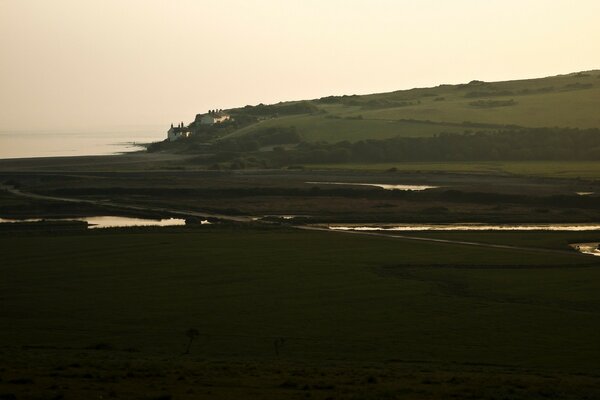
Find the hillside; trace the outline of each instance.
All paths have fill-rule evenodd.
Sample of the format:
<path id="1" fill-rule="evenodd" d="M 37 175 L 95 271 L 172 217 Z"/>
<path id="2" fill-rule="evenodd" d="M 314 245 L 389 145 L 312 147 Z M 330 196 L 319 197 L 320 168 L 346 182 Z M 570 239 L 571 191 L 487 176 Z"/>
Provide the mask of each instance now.
<path id="1" fill-rule="evenodd" d="M 461 132 L 474 128 L 465 122 L 492 125 L 516 125 L 524 127 L 555 127 L 600 128 L 600 70 L 536 79 L 488 83 L 479 81 L 458 85 L 442 85 L 432 88 L 423 88 L 360 96 L 334 96 L 310 100 L 310 104 L 315 106 L 314 112 L 289 115 L 280 114 L 234 131 L 224 137 L 240 137 L 268 128 L 294 126 L 304 141 L 326 141 L 331 143 L 346 140 L 381 139 L 399 136 L 410 137 L 430 136 L 443 132 Z M 228 110 L 233 113 L 240 113 L 244 108 Z"/>
<path id="2" fill-rule="evenodd" d="M 369 163 L 517 161 L 600 161 L 600 70 L 536 79 L 490 83 L 475 80 L 465 84 L 449 85 L 359 96 L 330 96 L 317 99 L 242 107 L 226 110 L 232 119 L 212 125 L 192 124 L 182 128 L 189 137 L 172 142 L 166 141 L 150 145 L 148 151 L 198 155 L 190 163 L 216 169 L 273 168 L 319 164 L 362 164 Z"/>

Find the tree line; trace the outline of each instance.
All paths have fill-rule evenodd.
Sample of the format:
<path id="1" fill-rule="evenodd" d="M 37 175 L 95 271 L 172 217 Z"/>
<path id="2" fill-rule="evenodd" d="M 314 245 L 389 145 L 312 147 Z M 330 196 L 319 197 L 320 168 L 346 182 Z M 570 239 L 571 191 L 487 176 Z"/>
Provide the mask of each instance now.
<path id="1" fill-rule="evenodd" d="M 270 158 L 282 164 L 305 163 L 330 163 L 369 162 L 374 163 L 412 161 L 479 161 L 588 160 L 600 160 L 600 129 L 547 128 L 503 130 L 495 132 L 457 133 L 444 133 L 431 137 L 399 137 L 381 140 L 364 140 L 351 143 L 346 141 L 333 144 L 300 142 L 292 151 L 274 151 Z"/>

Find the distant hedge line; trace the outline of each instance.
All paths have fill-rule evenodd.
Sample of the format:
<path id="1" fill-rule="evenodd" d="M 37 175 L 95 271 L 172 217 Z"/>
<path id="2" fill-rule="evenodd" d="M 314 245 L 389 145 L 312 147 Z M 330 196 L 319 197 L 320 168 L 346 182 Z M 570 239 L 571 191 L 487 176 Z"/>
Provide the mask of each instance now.
<path id="1" fill-rule="evenodd" d="M 596 210 L 600 209 L 600 204 L 595 197 L 572 195 L 562 195 L 540 196 L 525 194 L 505 194 L 481 192 L 469 192 L 457 190 L 407 191 L 392 191 L 374 187 L 356 188 L 345 187 L 325 188 L 315 185 L 305 188 L 283 187 L 214 188 L 167 188 L 163 187 L 149 188 L 115 187 L 101 188 L 95 187 L 63 188 L 49 191 L 45 193 L 57 196 L 146 196 L 154 198 L 166 197 L 171 198 L 208 198 L 212 199 L 231 198 L 268 197 L 334 197 L 380 199 L 399 199 L 416 202 L 433 201 L 455 203 L 496 204 L 518 204 L 533 207 L 548 207 L 590 209 Z"/>
<path id="2" fill-rule="evenodd" d="M 352 143 L 346 141 L 333 144 L 301 142 L 294 150 L 273 152 L 269 159 L 283 164 L 306 163 L 389 162 L 416 161 L 444 161 L 549 160 L 600 160 L 600 129 L 540 128 L 538 129 L 521 129 L 491 132 L 466 133 L 462 134 L 450 133 L 442 134 L 432 137 L 423 137 L 417 138 L 403 137 L 381 140 L 365 140 Z"/>

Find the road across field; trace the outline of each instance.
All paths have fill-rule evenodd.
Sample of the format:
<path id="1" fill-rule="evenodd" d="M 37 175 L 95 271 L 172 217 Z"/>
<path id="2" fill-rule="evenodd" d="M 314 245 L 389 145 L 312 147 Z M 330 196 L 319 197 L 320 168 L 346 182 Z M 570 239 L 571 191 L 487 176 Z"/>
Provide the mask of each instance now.
<path id="1" fill-rule="evenodd" d="M 117 208 L 135 211 L 165 213 L 183 216 L 184 217 L 207 218 L 211 218 L 240 223 L 255 222 L 257 221 L 256 217 L 248 216 L 235 216 L 220 214 L 187 210 L 183 210 L 160 207 L 140 206 L 115 202 L 108 200 L 97 200 L 72 198 L 43 195 L 29 192 L 25 192 L 11 186 L 0 185 L 0 189 L 4 189 L 13 195 L 41 200 L 91 204 L 95 206 Z M 574 256 L 589 257 L 593 256 L 569 250 L 564 250 L 517 246 L 487 243 L 456 240 L 422 237 L 409 235 L 346 230 L 342 231 L 338 230 L 332 230 L 324 227 L 305 225 L 291 225 L 289 226 L 298 229 L 333 233 L 371 236 L 405 240 L 428 242 L 453 245 L 468 246 L 473 246 L 494 249 L 501 249 L 551 254 L 569 254 Z"/>
<path id="2" fill-rule="evenodd" d="M 41 200 L 52 201 L 58 201 L 85 204 L 90 204 L 95 206 L 116 208 L 137 211 L 142 211 L 174 214 L 186 217 L 208 218 L 212 218 L 235 222 L 249 222 L 253 221 L 253 217 L 241 216 L 236 216 L 187 210 L 170 209 L 162 207 L 139 206 L 123 203 L 115 202 L 108 200 L 102 200 L 82 199 L 42 195 L 29 192 L 25 192 L 10 186 L 0 185 L 0 189 L 6 190 L 13 195 Z"/>

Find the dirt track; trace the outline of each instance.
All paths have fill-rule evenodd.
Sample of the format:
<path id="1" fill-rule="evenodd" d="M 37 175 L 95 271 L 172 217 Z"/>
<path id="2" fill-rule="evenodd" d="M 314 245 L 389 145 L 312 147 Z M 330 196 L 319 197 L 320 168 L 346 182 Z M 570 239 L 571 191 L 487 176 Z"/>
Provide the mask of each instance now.
<path id="1" fill-rule="evenodd" d="M 136 211 L 145 211 L 174 214 L 185 217 L 212 218 L 228 221 L 237 222 L 251 222 L 257 220 L 251 216 L 235 216 L 187 210 L 183 210 L 160 207 L 138 206 L 106 200 L 97 200 L 83 199 L 49 196 L 22 191 L 10 186 L 0 185 L 0 188 L 9 192 L 14 195 L 36 199 L 44 200 L 91 204 L 96 206 L 114 208 L 126 209 Z M 291 226 L 298 229 L 334 233 L 360 235 L 380 237 L 403 240 L 407 240 L 466 246 L 473 246 L 487 248 L 512 250 L 550 254 L 567 254 L 575 256 L 588 257 L 593 257 L 593 256 L 569 250 L 558 250 L 496 244 L 455 240 L 431 238 L 408 235 L 346 230 L 346 231 L 331 230 L 323 227 L 304 225 Z"/>
<path id="2" fill-rule="evenodd" d="M 90 204 L 102 207 L 117 208 L 138 211 L 145 211 L 174 214 L 189 217 L 208 218 L 212 218 L 236 222 L 251 222 L 253 217 L 241 216 L 235 216 L 185 210 L 180 210 L 157 207 L 139 206 L 128 204 L 115 202 L 108 200 L 101 200 L 81 199 L 42 195 L 28 192 L 24 192 L 13 187 L 0 185 L 0 189 L 6 190 L 13 195 L 48 201 L 61 201 L 65 202 Z"/>

